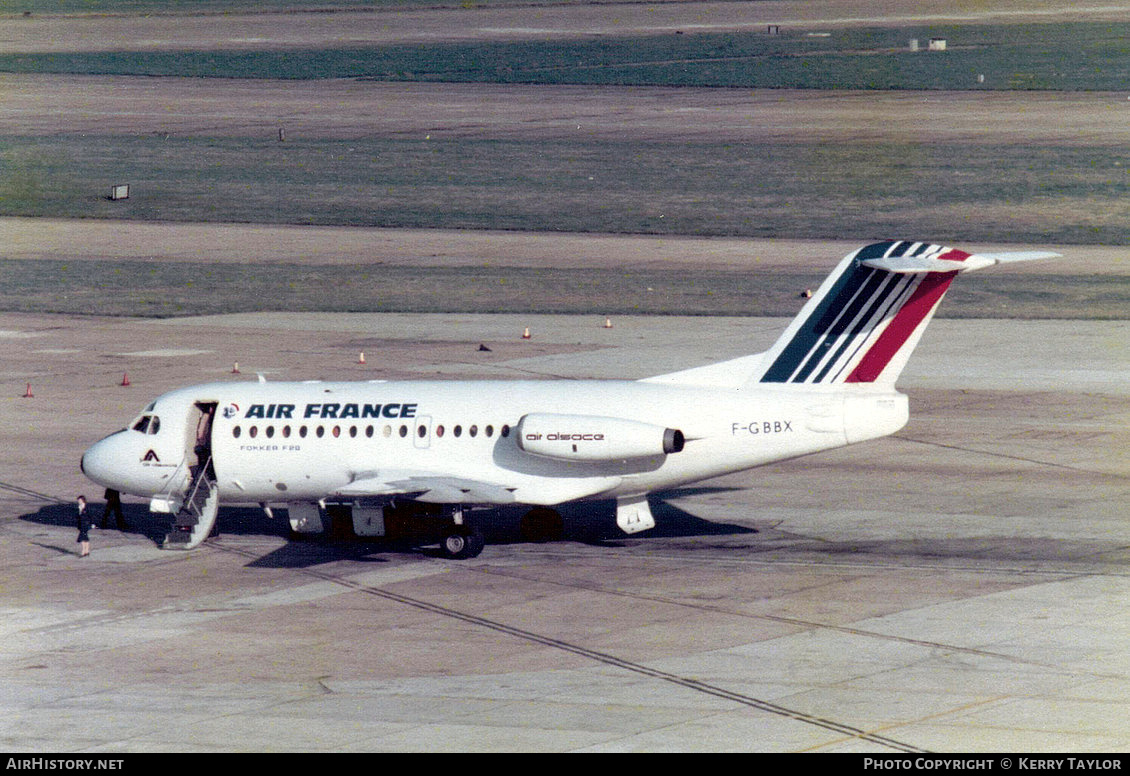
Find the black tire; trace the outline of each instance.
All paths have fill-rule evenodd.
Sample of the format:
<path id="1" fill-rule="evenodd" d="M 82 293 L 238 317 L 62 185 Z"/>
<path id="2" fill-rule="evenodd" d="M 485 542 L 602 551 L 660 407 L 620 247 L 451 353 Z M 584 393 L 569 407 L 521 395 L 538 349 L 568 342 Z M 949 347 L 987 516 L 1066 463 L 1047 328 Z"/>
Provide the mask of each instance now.
<path id="1" fill-rule="evenodd" d="M 479 530 L 472 530 L 467 536 L 468 545 L 466 558 L 474 558 L 481 554 L 485 546 L 485 539 Z"/>
<path id="2" fill-rule="evenodd" d="M 453 559 L 463 559 L 467 557 L 467 552 L 469 545 L 468 537 L 462 533 L 456 532 L 445 535 L 440 544 L 442 550 L 447 557 Z"/>
<path id="3" fill-rule="evenodd" d="M 446 534 L 440 544 L 440 548 L 448 558 L 459 560 L 477 557 L 485 547 L 485 540 L 481 532 L 475 529 L 462 528 Z"/>

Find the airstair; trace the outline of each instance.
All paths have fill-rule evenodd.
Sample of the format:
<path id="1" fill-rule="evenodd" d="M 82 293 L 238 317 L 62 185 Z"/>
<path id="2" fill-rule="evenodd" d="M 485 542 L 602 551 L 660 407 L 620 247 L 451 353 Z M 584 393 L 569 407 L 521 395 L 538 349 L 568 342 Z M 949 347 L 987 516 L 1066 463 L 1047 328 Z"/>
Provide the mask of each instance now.
<path id="1" fill-rule="evenodd" d="M 200 545 L 210 534 L 215 524 L 219 506 L 218 486 L 212 473 L 210 457 L 204 465 L 193 467 L 191 484 L 188 493 L 176 515 L 172 528 L 165 538 L 162 548 L 172 550 L 190 550 Z"/>

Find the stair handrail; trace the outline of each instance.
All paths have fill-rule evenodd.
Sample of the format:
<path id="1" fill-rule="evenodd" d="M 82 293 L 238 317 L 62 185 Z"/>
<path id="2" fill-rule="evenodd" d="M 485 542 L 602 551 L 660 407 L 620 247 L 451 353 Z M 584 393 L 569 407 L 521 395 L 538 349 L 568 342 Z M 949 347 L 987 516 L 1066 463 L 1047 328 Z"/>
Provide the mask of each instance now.
<path id="1" fill-rule="evenodd" d="M 196 507 L 196 497 L 199 492 L 201 487 L 205 482 L 209 482 L 209 491 L 211 486 L 211 480 L 208 475 L 209 467 L 213 458 L 209 455 L 207 461 L 200 467 L 198 475 L 194 478 L 190 492 L 186 496 L 184 505 L 193 508 L 197 517 L 201 516 L 202 510 Z"/>
<path id="2" fill-rule="evenodd" d="M 173 489 L 177 480 L 177 476 L 181 470 L 185 468 L 187 464 L 188 456 L 184 456 L 169 478 L 165 489 L 160 492 L 155 496 L 158 498 L 171 499 Z"/>

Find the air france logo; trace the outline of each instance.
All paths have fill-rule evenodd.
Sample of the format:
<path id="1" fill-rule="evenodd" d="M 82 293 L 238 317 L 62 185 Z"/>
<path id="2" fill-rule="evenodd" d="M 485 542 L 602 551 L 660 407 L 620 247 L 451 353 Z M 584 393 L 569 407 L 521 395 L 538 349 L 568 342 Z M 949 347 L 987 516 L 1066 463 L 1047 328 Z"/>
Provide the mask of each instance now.
<path id="1" fill-rule="evenodd" d="M 296 415 L 297 404 L 254 404 L 249 407 L 244 417 L 248 419 L 295 419 L 299 417 L 303 419 L 317 419 L 412 418 L 416 417 L 417 404 L 392 402 L 383 404 L 335 403 L 308 403 L 300 413 Z M 234 407 L 233 415 L 239 411 L 237 405 L 231 405 L 224 410 L 226 418 L 228 410 Z"/>
<path id="2" fill-rule="evenodd" d="M 225 419 L 230 419 L 237 416 L 239 411 L 239 405 L 232 403 L 222 409 L 222 414 Z"/>

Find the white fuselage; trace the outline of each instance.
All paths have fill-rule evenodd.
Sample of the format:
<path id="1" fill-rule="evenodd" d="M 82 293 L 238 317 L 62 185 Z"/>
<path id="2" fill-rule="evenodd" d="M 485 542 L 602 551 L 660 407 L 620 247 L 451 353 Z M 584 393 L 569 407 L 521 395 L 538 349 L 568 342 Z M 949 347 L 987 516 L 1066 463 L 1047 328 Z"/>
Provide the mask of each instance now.
<path id="1" fill-rule="evenodd" d="M 216 383 L 175 390 L 158 398 L 145 412 L 160 423 L 158 431 L 128 429 L 98 442 L 84 455 L 83 471 L 101 485 L 139 496 L 175 495 L 185 490 L 195 434 L 193 408 L 203 404 L 215 405 L 208 441 L 220 497 L 225 503 L 315 501 L 333 497 L 360 482 L 380 482 L 398 475 L 435 476 L 493 484 L 505 489 L 506 499 L 469 497 L 469 501 L 550 505 L 578 499 L 641 494 L 892 433 L 906 424 L 907 410 L 904 395 L 872 386 L 758 386 L 754 389 L 721 389 L 622 381 L 571 381 Z M 529 453 L 520 444 L 521 420 L 539 413 L 563 418 L 562 439 L 583 419 L 586 431 L 625 421 L 680 431 L 686 442 L 681 450 L 594 460 L 574 460 Z M 578 441 L 593 436 L 576 433 Z"/>

